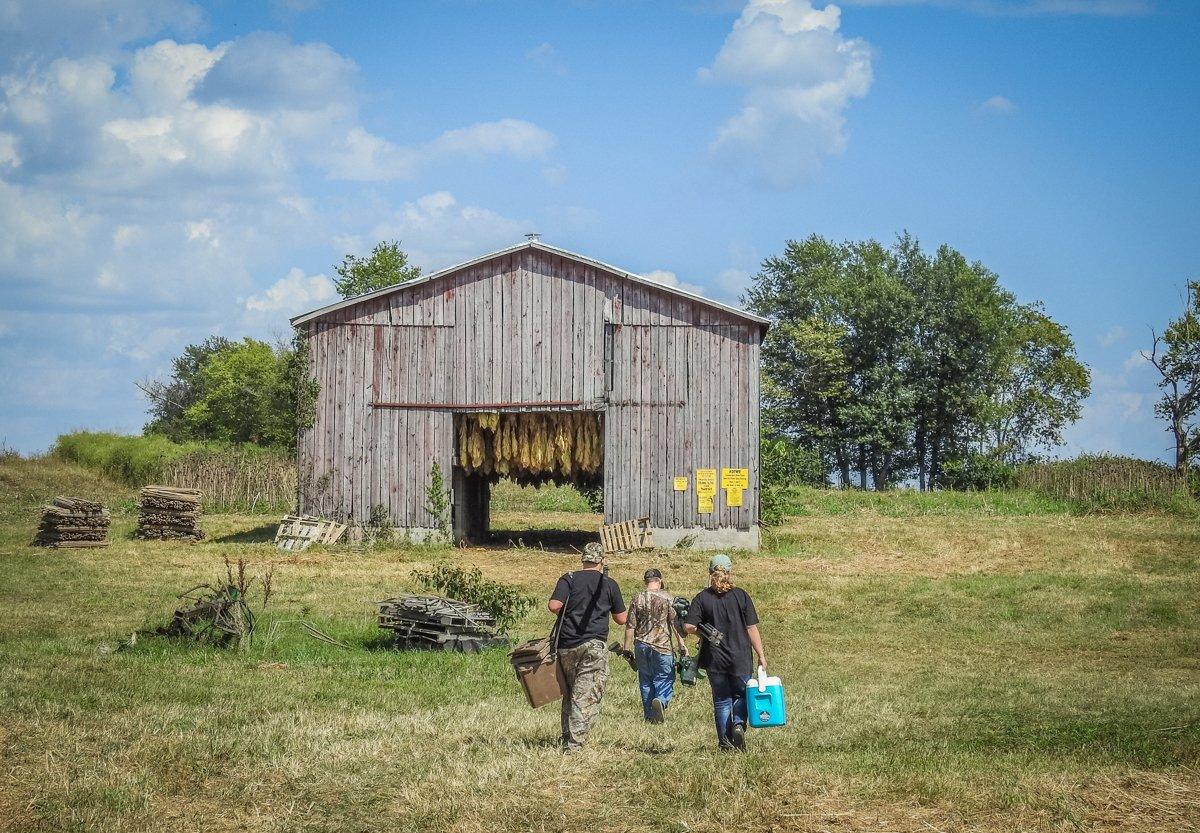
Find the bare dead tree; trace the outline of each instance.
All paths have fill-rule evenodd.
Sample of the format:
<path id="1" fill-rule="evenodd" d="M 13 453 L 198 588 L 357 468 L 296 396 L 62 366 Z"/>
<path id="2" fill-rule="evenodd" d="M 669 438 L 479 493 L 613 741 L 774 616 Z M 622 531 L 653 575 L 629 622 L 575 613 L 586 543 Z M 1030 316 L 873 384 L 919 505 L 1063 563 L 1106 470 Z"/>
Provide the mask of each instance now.
<path id="1" fill-rule="evenodd" d="M 1175 469 L 1181 474 L 1186 474 L 1192 459 L 1200 453 L 1200 298 L 1197 294 L 1200 289 L 1200 282 L 1189 281 L 1187 290 L 1184 313 L 1161 333 L 1151 328 L 1152 348 L 1140 354 L 1160 373 L 1159 386 L 1164 393 L 1155 407 L 1155 412 L 1169 423 L 1175 446 Z"/>

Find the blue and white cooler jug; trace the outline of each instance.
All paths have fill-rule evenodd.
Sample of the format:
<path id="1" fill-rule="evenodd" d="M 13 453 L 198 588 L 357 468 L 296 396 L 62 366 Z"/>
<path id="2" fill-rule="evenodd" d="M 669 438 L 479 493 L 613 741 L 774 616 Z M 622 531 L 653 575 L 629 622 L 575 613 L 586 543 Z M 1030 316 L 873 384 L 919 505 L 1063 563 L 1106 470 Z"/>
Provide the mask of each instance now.
<path id="1" fill-rule="evenodd" d="M 750 727 L 761 728 L 784 725 L 786 721 L 784 691 L 779 677 L 768 677 L 763 667 L 759 665 L 757 678 L 752 678 L 747 685 L 747 704 Z"/>

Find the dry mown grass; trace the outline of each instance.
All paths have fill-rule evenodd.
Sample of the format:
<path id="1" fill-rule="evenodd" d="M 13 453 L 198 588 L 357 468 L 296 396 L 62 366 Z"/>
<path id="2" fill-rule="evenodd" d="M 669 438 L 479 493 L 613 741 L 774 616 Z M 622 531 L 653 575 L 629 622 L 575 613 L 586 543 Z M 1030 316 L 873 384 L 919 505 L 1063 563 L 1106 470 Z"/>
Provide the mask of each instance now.
<path id="1" fill-rule="evenodd" d="M 130 540 L 131 518 L 120 515 L 108 550 L 57 553 L 25 547 L 35 518 L 14 509 L 0 531 L 0 830 L 429 831 L 589 830 L 678 831 L 1182 831 L 1200 829 L 1200 548 L 1195 527 L 1177 519 L 1142 517 L 812 517 L 794 522 L 761 554 L 738 556 L 738 577 L 758 602 L 774 669 L 787 683 L 791 724 L 786 729 L 753 733 L 748 756 L 725 756 L 713 751 L 707 688 L 685 689 L 661 729 L 640 722 L 633 673 L 615 662 L 603 714 L 587 750 L 566 758 L 556 750 L 557 713 L 525 708 L 501 651 L 474 657 L 395 653 L 376 649 L 371 601 L 407 588 L 412 568 L 453 557 L 543 597 L 556 576 L 575 564 L 572 555 L 540 550 L 323 549 L 285 558 L 264 543 L 272 519 L 236 516 L 206 517 L 210 541 L 195 546 Z M 110 652 L 120 638 L 169 617 L 174 593 L 215 576 L 224 555 L 276 562 L 275 591 L 254 646 L 242 655 L 143 639 L 131 650 Z M 648 561 L 662 567 L 672 590 L 691 592 L 702 582 L 705 554 L 675 550 L 613 559 L 612 573 L 630 593 Z M 348 651 L 314 641 L 290 622 L 306 620 L 354 647 Z M 521 635 L 546 632 L 550 616 L 540 608 L 520 626 Z M 534 527 L 544 514 L 519 514 L 498 519 L 515 531 Z M 546 524 L 566 527 L 579 518 L 562 513 Z"/>

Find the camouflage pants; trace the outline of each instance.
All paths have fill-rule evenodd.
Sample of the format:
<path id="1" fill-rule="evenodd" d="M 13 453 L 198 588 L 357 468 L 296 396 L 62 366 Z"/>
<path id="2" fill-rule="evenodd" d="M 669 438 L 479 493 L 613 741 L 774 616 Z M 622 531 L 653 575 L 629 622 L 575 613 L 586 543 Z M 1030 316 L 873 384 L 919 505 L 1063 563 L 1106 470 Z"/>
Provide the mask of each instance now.
<path id="1" fill-rule="evenodd" d="M 608 659 L 606 645 L 601 640 L 590 640 L 576 647 L 560 649 L 558 653 L 559 667 L 563 677 L 566 691 L 562 700 L 561 719 L 562 743 L 565 748 L 577 748 L 583 744 L 595 719 L 599 715 L 608 673 Z"/>

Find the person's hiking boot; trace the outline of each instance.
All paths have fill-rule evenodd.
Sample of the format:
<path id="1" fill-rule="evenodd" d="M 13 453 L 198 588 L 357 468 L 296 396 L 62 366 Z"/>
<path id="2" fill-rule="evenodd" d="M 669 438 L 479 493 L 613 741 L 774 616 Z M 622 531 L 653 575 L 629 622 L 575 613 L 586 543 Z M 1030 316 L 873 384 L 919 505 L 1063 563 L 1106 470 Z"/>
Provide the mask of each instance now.
<path id="1" fill-rule="evenodd" d="M 665 722 L 664 706 L 661 700 L 656 697 L 651 700 L 650 705 L 650 713 L 649 722 L 653 724 L 661 724 Z"/>
<path id="2" fill-rule="evenodd" d="M 746 752 L 745 727 L 740 723 L 734 723 L 730 733 L 731 741 L 734 747 L 739 751 Z"/>

